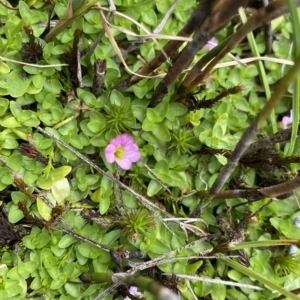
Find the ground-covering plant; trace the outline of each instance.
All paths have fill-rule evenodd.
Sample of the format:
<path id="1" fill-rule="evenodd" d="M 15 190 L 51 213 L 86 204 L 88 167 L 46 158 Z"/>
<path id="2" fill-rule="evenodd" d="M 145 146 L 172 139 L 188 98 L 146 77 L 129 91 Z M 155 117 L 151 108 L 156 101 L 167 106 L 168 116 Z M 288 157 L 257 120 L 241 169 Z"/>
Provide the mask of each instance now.
<path id="1" fill-rule="evenodd" d="M 298 138 L 300 46 L 298 8 L 300 1 L 214 1 L 210 0 L 160 1 L 156 0 L 80 1 L 0 1 L 0 195 L 1 199 L 0 230 L 1 261 L 0 268 L 0 299 L 7 299 L 221 299 L 298 299 L 299 285 L 299 204 L 295 190 L 299 185 L 299 142 Z"/>

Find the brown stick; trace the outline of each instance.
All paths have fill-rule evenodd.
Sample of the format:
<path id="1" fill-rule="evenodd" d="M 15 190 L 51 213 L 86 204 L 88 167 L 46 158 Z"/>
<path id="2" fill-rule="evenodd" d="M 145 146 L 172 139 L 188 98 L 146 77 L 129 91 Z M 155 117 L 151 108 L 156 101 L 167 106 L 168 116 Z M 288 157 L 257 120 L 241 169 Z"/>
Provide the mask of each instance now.
<path id="1" fill-rule="evenodd" d="M 215 0 L 202 0 L 194 11 L 190 18 L 182 29 L 177 36 L 188 37 L 195 31 L 197 27 L 201 24 L 208 14 Z M 163 52 L 159 52 L 154 59 L 153 59 L 147 64 L 137 71 L 136 73 L 140 75 L 146 76 L 158 67 L 167 60 Z M 134 75 L 119 84 L 114 88 L 119 90 L 123 90 L 129 87 L 144 78 Z M 174 40 L 169 42 L 163 49 L 166 54 L 170 56 L 185 42 L 179 41 Z"/>
<path id="2" fill-rule="evenodd" d="M 192 41 L 188 44 L 162 81 L 159 84 L 152 97 L 151 106 L 155 106 L 161 102 L 164 97 L 167 93 L 170 87 L 175 81 L 182 73 L 184 69 L 188 66 L 193 59 L 196 53 L 202 48 L 203 48 L 208 41 L 213 35 L 217 31 L 225 25 L 232 17 L 237 11 L 239 7 L 247 4 L 249 0 L 242 0 L 238 1 L 234 0 L 227 0 L 223 1 L 219 1 L 212 9 L 210 13 L 201 24 L 201 28 L 198 28 Z"/>
<path id="3" fill-rule="evenodd" d="M 250 200 L 257 200 L 265 198 L 273 198 L 282 195 L 290 193 L 295 190 L 300 188 L 300 175 L 294 179 L 273 186 L 255 189 L 235 190 L 231 190 L 221 191 L 217 193 L 214 199 L 218 200 L 223 199 L 231 199 L 244 198 Z"/>
<path id="4" fill-rule="evenodd" d="M 189 81 L 191 86 L 196 86 L 200 84 L 204 79 L 213 69 L 218 62 L 229 52 L 240 43 L 241 40 L 250 32 L 257 28 L 286 13 L 287 13 L 287 8 L 285 0 L 278 0 L 276 1 L 272 1 L 269 5 L 258 10 L 258 13 L 249 18 L 247 22 L 238 28 L 237 32 L 233 35 L 227 44 L 219 53 L 200 74 L 192 80 L 191 78 Z M 295 1 L 298 7 L 300 5 L 300 1 L 299 0 Z"/>

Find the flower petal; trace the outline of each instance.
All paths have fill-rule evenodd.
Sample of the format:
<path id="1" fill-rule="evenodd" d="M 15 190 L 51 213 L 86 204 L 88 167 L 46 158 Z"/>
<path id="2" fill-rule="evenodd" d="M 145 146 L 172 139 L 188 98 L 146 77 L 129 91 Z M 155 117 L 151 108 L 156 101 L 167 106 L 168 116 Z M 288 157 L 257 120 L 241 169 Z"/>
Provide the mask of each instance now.
<path id="1" fill-rule="evenodd" d="M 284 116 L 282 119 L 283 128 L 286 129 L 288 128 L 288 125 L 293 123 L 293 111 L 291 108 L 290 112 L 290 116 L 288 117 L 289 116 Z"/>
<path id="2" fill-rule="evenodd" d="M 125 170 L 129 170 L 131 168 L 132 162 L 132 161 L 126 158 L 121 159 L 123 160 L 116 160 L 117 163 L 120 167 L 121 168 Z"/>
<path id="3" fill-rule="evenodd" d="M 140 160 L 141 156 L 140 152 L 137 150 L 133 150 L 129 151 L 125 151 L 125 157 L 123 158 L 128 159 L 132 162 L 136 162 Z"/>
<path id="4" fill-rule="evenodd" d="M 113 163 L 115 160 L 115 155 L 114 153 L 116 146 L 111 144 L 111 143 L 106 147 L 105 152 L 105 154 L 106 158 L 109 163 Z"/>
<path id="5" fill-rule="evenodd" d="M 218 43 L 218 42 L 215 37 L 212 37 L 204 47 L 204 49 L 209 51 L 215 47 Z"/>
<path id="6" fill-rule="evenodd" d="M 291 120 L 290 117 L 286 116 L 285 115 L 282 119 L 283 128 L 286 129 L 289 127 L 287 126 L 293 122 Z"/>
<path id="7" fill-rule="evenodd" d="M 138 292 L 138 288 L 134 286 L 131 286 L 129 289 L 129 293 L 132 295 L 137 296 L 135 297 L 141 298 L 143 296 L 142 293 Z"/>
<path id="8" fill-rule="evenodd" d="M 120 145 L 121 141 L 120 143 L 120 136 L 118 136 L 113 139 L 111 141 L 109 145 L 113 145 L 116 146 Z"/>
<path id="9" fill-rule="evenodd" d="M 129 293 L 132 295 L 135 295 L 137 292 L 137 287 L 133 286 L 132 285 L 129 289 Z"/>
<path id="10" fill-rule="evenodd" d="M 134 143 L 127 143 L 127 144 L 123 146 L 126 152 L 127 151 L 138 151 L 139 147 Z"/>
<path id="11" fill-rule="evenodd" d="M 134 144 L 134 139 L 130 136 L 126 134 L 122 134 L 120 137 L 121 142 L 123 147 L 130 146 L 128 145 Z"/>

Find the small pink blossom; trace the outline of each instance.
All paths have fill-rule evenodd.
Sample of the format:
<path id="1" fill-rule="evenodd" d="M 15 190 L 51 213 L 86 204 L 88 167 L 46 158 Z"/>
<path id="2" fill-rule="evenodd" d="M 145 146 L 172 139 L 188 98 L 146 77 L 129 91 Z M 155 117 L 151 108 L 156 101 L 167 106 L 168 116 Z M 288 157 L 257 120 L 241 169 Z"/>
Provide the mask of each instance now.
<path id="1" fill-rule="evenodd" d="M 218 45 L 218 42 L 216 38 L 214 37 L 212 37 L 207 43 L 204 47 L 205 50 L 210 51 L 212 49 L 217 45 Z"/>
<path id="2" fill-rule="evenodd" d="M 293 122 L 292 110 L 290 110 L 290 116 L 284 116 L 282 119 L 283 128 L 286 129 L 289 127 L 287 126 Z"/>
<path id="3" fill-rule="evenodd" d="M 143 296 L 142 293 L 141 293 L 137 291 L 137 287 L 133 286 L 132 285 L 129 289 L 129 293 L 134 296 L 141 298 Z M 124 300 L 130 300 L 130 299 L 129 297 L 125 297 Z"/>
<path id="4" fill-rule="evenodd" d="M 138 150 L 138 146 L 134 143 L 134 139 L 130 136 L 126 134 L 121 134 L 123 135 L 119 135 L 111 141 L 105 150 L 105 155 L 108 162 L 111 163 L 116 162 L 120 167 L 121 168 L 125 170 L 129 170 L 130 169 L 133 162 L 138 162 L 136 161 L 140 160 L 141 156 Z"/>

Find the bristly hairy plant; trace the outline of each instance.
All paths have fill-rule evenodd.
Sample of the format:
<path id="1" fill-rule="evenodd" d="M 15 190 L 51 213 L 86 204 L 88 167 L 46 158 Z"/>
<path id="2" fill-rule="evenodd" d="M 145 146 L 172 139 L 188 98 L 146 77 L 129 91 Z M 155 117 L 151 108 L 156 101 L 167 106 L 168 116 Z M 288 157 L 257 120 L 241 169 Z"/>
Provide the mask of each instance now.
<path id="1" fill-rule="evenodd" d="M 274 257 L 273 263 L 274 269 L 277 275 L 282 276 L 286 276 L 290 274 L 291 273 L 293 273 L 299 277 L 300 275 L 300 269 L 299 265 L 298 260 L 297 258 L 291 255 L 287 255 L 283 253 L 282 254 L 275 258 Z"/>
<path id="2" fill-rule="evenodd" d="M 137 234 L 142 234 L 146 236 L 149 229 L 150 228 L 155 229 L 156 225 L 154 219 L 150 216 L 147 213 L 144 209 L 140 208 L 141 209 L 128 211 L 123 211 L 122 214 L 117 222 L 122 230 L 123 234 L 125 234 L 131 237 L 131 239 L 135 239 Z"/>
<path id="3" fill-rule="evenodd" d="M 109 129 L 110 130 L 115 129 L 118 133 L 122 133 L 127 131 L 130 127 L 129 124 L 132 124 L 132 115 L 131 110 L 129 106 L 125 104 L 117 105 L 113 104 L 109 104 L 104 107 L 104 108 L 107 114 L 107 122 Z"/>
<path id="4" fill-rule="evenodd" d="M 171 144 L 168 149 L 175 149 L 178 155 L 181 155 L 187 153 L 191 153 L 190 150 L 193 150 L 194 147 L 192 142 L 194 138 L 194 135 L 192 131 L 186 128 L 181 128 L 177 130 L 174 130 L 172 134 L 171 132 L 172 137 Z"/>

